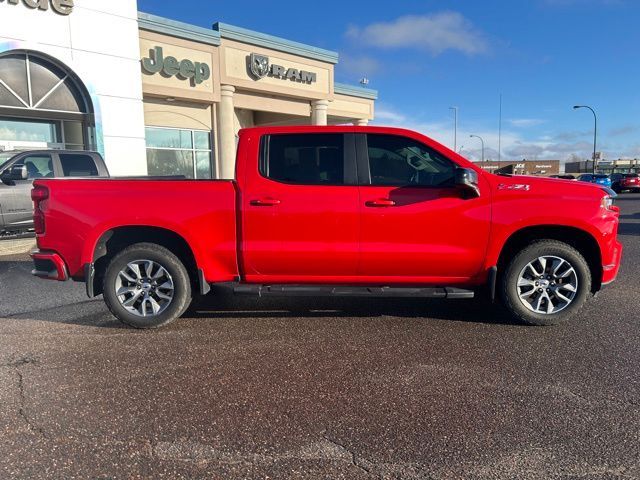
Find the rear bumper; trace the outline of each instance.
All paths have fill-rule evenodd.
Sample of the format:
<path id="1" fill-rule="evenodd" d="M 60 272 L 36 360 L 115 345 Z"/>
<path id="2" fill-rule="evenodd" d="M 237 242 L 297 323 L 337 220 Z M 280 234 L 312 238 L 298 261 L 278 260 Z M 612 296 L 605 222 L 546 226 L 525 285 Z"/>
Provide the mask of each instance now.
<path id="1" fill-rule="evenodd" d="M 32 270 L 32 274 L 37 277 L 50 280 L 65 281 L 69 279 L 68 271 L 64 261 L 60 255 L 54 252 L 35 250 L 30 255 L 34 264 L 34 269 Z"/>
<path id="2" fill-rule="evenodd" d="M 622 243 L 616 240 L 613 245 L 613 248 L 610 256 L 610 260 L 607 264 L 603 265 L 602 285 L 606 285 L 613 282 L 616 279 L 620 266 L 623 249 Z"/>

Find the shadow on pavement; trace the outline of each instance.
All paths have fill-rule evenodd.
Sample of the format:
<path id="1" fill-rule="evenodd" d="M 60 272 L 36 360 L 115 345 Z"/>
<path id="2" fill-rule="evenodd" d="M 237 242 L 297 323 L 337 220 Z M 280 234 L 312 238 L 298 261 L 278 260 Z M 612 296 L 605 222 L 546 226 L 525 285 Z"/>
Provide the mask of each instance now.
<path id="1" fill-rule="evenodd" d="M 419 318 L 450 321 L 512 325 L 522 325 L 497 306 L 491 305 L 486 301 L 478 299 L 470 300 L 449 300 L 410 298 L 343 298 L 321 297 L 273 298 L 246 298 L 234 296 L 228 293 L 214 293 L 211 295 L 198 299 L 184 316 L 190 318 L 309 318 L 309 319 L 326 317 L 355 318 L 395 317 L 400 318 Z"/>
<path id="2" fill-rule="evenodd" d="M 618 228 L 618 235 L 635 236 L 640 236 L 640 223 L 633 223 L 621 222 Z"/>

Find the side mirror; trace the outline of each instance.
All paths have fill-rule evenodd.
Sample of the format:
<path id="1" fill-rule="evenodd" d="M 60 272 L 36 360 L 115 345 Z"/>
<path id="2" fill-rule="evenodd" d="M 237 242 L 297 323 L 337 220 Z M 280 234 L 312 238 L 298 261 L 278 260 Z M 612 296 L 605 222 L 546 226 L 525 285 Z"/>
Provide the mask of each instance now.
<path id="1" fill-rule="evenodd" d="M 466 168 L 457 168 L 455 172 L 455 178 L 454 183 L 457 188 L 465 194 L 465 198 L 472 198 L 479 197 L 480 193 L 478 175 L 475 170 Z"/>
<path id="2" fill-rule="evenodd" d="M 27 167 L 23 164 L 16 164 L 11 167 L 7 169 L 2 172 L 2 180 L 11 181 L 22 180 L 26 180 L 28 177 L 28 172 Z"/>
<path id="3" fill-rule="evenodd" d="M 11 167 L 11 179 L 14 180 L 24 180 L 28 179 L 28 170 L 25 164 L 17 164 Z"/>

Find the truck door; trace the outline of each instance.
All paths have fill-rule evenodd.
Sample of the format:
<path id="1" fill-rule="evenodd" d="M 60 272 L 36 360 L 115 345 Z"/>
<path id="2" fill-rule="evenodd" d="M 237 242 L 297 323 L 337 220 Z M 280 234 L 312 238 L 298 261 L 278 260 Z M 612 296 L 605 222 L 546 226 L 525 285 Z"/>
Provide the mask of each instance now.
<path id="1" fill-rule="evenodd" d="M 241 199 L 242 211 L 242 262 L 246 280 L 250 282 L 279 282 L 288 283 L 316 281 L 327 283 L 354 276 L 357 272 L 359 241 L 359 195 L 356 176 L 354 135 L 341 133 L 267 134 L 260 139 L 259 165 L 256 170 L 247 172 Z"/>
<path id="2" fill-rule="evenodd" d="M 31 192 L 33 180 L 37 178 L 50 177 L 54 177 L 52 158 L 50 154 L 32 154 L 18 159 L 13 165 L 24 164 L 27 168 L 29 176 L 27 180 L 19 180 L 15 181 L 10 185 L 1 185 L 0 202 L 2 202 L 2 212 L 5 228 L 12 230 L 19 230 L 32 228 L 33 217 L 33 204 L 31 198 Z"/>
<path id="3" fill-rule="evenodd" d="M 441 279 L 449 281 L 468 279 L 479 272 L 487 248 L 490 224 L 490 201 L 488 187 L 483 184 L 480 198 L 464 198 L 453 184 L 456 164 L 442 154 L 416 140 L 402 136 L 381 134 L 358 135 L 358 168 L 360 176 L 361 201 L 360 206 L 362 225 L 360 275 L 386 282 L 437 281 Z"/>

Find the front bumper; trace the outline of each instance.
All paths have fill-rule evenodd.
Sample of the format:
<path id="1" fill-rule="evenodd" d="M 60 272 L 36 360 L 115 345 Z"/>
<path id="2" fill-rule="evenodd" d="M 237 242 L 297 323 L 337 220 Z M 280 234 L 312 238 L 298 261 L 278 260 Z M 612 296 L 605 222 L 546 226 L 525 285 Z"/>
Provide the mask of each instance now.
<path id="1" fill-rule="evenodd" d="M 607 264 L 603 266 L 602 281 L 602 285 L 606 285 L 613 282 L 616 278 L 620 267 L 623 248 L 622 244 L 616 240 L 613 246 L 613 250 L 611 256 L 611 261 Z"/>
<path id="2" fill-rule="evenodd" d="M 64 261 L 60 255 L 54 252 L 35 250 L 30 255 L 34 264 L 34 269 L 32 270 L 32 274 L 37 277 L 49 280 L 65 281 L 69 279 L 68 271 Z"/>

